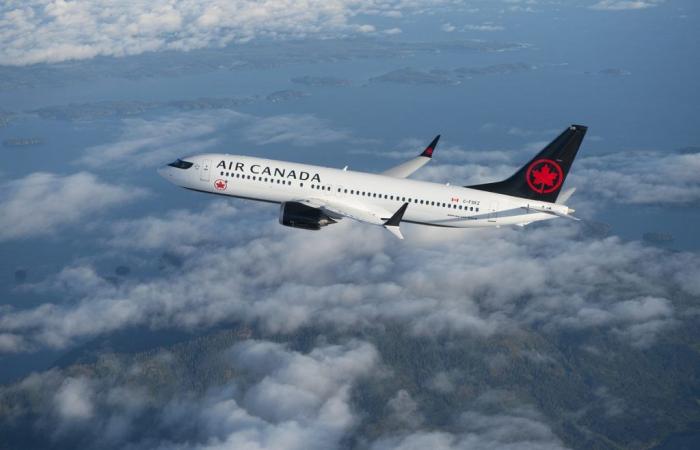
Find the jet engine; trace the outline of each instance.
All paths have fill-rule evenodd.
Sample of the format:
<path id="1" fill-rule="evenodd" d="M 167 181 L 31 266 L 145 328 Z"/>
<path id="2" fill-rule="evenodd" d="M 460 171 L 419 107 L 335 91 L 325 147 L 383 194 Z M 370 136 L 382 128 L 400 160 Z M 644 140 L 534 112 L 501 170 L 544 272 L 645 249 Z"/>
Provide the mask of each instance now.
<path id="1" fill-rule="evenodd" d="M 282 202 L 280 208 L 279 223 L 286 226 L 311 230 L 319 230 L 319 228 L 338 222 L 321 211 L 322 210 L 297 202 Z"/>

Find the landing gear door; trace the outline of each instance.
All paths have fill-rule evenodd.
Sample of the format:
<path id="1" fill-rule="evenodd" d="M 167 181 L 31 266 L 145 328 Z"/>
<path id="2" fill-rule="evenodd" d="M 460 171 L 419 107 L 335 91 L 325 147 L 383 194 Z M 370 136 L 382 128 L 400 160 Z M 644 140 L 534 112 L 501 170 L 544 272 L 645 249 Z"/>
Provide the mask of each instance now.
<path id="1" fill-rule="evenodd" d="M 210 179 L 210 167 L 211 161 L 209 160 L 203 160 L 200 169 L 200 179 L 203 181 L 209 181 Z"/>

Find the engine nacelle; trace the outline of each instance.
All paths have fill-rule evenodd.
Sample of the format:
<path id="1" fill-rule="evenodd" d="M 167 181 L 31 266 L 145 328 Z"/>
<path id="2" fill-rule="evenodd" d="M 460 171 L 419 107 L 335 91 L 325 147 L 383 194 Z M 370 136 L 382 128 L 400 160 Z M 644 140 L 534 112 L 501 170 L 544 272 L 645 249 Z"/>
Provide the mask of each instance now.
<path id="1" fill-rule="evenodd" d="M 318 230 L 322 227 L 335 223 L 337 222 L 319 209 L 297 202 L 283 202 L 280 207 L 279 223 L 286 226 L 311 230 Z"/>

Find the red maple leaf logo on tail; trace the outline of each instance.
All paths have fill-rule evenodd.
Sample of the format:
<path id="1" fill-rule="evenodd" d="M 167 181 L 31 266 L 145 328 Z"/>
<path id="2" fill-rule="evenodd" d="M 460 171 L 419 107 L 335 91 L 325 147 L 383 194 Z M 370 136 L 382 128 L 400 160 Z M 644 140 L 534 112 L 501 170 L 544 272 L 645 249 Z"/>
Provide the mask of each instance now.
<path id="1" fill-rule="evenodd" d="M 553 192 L 560 187 L 563 181 L 563 172 L 560 166 L 555 161 L 548 159 L 539 159 L 531 164 L 528 168 L 526 175 L 526 179 L 527 183 L 532 190 L 541 194 Z"/>
<path id="2" fill-rule="evenodd" d="M 553 186 L 556 179 L 558 175 L 556 172 L 551 171 L 550 166 L 545 164 L 538 170 L 533 170 L 533 182 L 535 185 L 548 186 Z"/>

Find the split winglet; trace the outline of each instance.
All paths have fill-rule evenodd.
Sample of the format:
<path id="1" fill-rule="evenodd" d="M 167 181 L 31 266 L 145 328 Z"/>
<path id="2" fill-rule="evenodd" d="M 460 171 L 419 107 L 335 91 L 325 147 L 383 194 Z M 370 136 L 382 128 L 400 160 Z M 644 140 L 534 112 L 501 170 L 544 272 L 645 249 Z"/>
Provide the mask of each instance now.
<path id="1" fill-rule="evenodd" d="M 384 227 L 398 238 L 400 239 L 404 239 L 402 234 L 400 230 L 400 224 L 403 216 L 408 206 L 408 203 L 404 203 L 384 224 Z"/>

